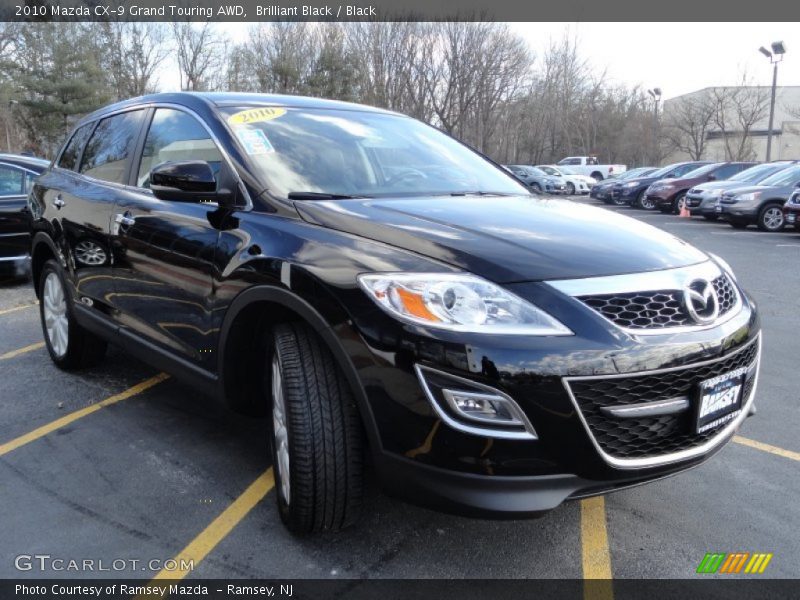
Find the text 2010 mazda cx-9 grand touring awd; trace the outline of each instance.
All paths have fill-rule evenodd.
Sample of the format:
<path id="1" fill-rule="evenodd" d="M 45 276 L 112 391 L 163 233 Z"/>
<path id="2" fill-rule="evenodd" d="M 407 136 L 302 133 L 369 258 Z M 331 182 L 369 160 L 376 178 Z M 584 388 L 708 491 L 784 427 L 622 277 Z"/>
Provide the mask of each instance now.
<path id="1" fill-rule="evenodd" d="M 296 97 L 218 94 L 161 94 L 118 103 L 82 120 L 52 165 L 36 183 L 29 200 L 33 221 L 32 262 L 47 349 L 58 367 L 77 368 L 99 360 L 109 340 L 206 391 L 213 391 L 239 411 L 266 414 L 264 448 L 271 447 L 277 501 L 283 521 L 295 532 L 342 528 L 358 514 L 364 465 L 369 463 L 386 489 L 413 502 L 470 515 L 503 517 L 536 516 L 570 499 L 607 492 L 671 475 L 704 462 L 727 442 L 753 408 L 760 353 L 760 326 L 755 307 L 725 262 L 655 228 L 605 210 L 533 196 L 505 170 L 435 129 L 405 116 L 358 105 Z"/>

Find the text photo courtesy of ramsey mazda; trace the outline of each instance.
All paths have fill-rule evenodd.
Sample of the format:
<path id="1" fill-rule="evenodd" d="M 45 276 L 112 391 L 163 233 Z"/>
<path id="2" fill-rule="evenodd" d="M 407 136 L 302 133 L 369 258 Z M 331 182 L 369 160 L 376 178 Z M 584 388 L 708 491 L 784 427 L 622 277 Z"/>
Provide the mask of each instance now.
<path id="1" fill-rule="evenodd" d="M 110 342 L 245 413 L 265 415 L 280 518 L 293 533 L 335 530 L 355 523 L 361 509 L 363 472 L 368 464 L 385 489 L 411 502 L 467 516 L 510 518 L 541 516 L 564 502 L 654 481 L 699 465 L 724 447 L 754 408 L 761 353 L 760 320 L 754 303 L 726 262 L 650 225 L 605 209 L 534 194 L 510 172 L 436 129 L 401 114 L 356 104 L 291 96 L 225 93 L 164 93 L 113 104 L 82 119 L 30 190 L 31 268 L 46 349 L 56 366 L 69 371 L 99 363 Z"/>

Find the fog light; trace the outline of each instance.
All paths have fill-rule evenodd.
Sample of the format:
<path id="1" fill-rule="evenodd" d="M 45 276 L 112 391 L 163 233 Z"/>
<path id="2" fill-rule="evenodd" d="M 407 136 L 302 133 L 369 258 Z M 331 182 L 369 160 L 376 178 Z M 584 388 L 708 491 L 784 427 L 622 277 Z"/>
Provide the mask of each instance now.
<path id="1" fill-rule="evenodd" d="M 446 389 L 442 389 L 442 392 L 450 407 L 465 418 L 481 422 L 500 423 L 512 425 L 524 425 L 520 418 L 515 418 L 505 400 L 499 396 Z"/>
<path id="2" fill-rule="evenodd" d="M 456 430 L 475 435 L 504 439 L 531 440 L 538 439 L 536 432 L 525 414 L 515 400 L 502 391 L 480 383 L 420 365 L 415 365 L 415 369 L 423 389 L 434 410 L 445 423 Z"/>

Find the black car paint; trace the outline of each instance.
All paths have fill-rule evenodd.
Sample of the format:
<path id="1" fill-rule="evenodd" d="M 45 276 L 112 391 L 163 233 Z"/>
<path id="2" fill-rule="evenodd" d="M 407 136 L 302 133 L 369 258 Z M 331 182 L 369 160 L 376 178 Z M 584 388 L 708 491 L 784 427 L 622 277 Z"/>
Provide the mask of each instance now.
<path id="1" fill-rule="evenodd" d="M 0 166 L 22 173 L 23 188 L 20 194 L 14 194 L 0 196 L 0 269 L 13 269 L 17 271 L 20 267 L 19 262 L 28 256 L 31 242 L 30 235 L 30 216 L 27 209 L 28 182 L 42 173 L 48 165 L 48 161 L 31 157 L 9 154 L 0 154 Z"/>
<path id="2" fill-rule="evenodd" d="M 667 476 L 702 462 L 714 452 L 677 463 L 633 470 L 611 468 L 594 449 L 562 384 L 563 376 L 609 374 L 674 367 L 719 357 L 757 337 L 760 326 L 753 302 L 743 293 L 744 310 L 717 329 L 647 337 L 625 334 L 594 311 L 543 282 L 547 279 L 655 270 L 705 261 L 707 256 L 674 237 L 631 220 L 557 200 L 493 197 L 464 197 L 291 202 L 274 198 L 217 113 L 216 103 L 341 107 L 344 111 L 373 109 L 306 98 L 215 95 L 163 94 L 116 105 L 87 117 L 86 122 L 123 109 L 167 105 L 192 112 L 207 125 L 233 165 L 221 174 L 237 190 L 234 203 L 222 205 L 155 200 L 149 192 L 135 187 L 132 172 L 126 185 L 103 184 L 53 166 L 40 178 L 30 199 L 33 216 L 33 266 L 35 276 L 49 257 L 58 260 L 67 275 L 75 316 L 83 326 L 113 340 L 140 357 L 225 400 L 235 409 L 250 410 L 259 395 L 260 341 L 255 325 L 290 316 L 308 321 L 327 344 L 355 392 L 378 476 L 386 488 L 414 502 L 467 514 L 499 516 L 534 515 L 553 508 L 567 498 L 593 494 Z M 380 309 L 355 284 L 358 273 L 395 272 L 473 272 L 498 283 L 569 325 L 575 336 L 543 337 L 464 334 L 398 322 Z M 495 387 L 516 398 L 539 432 L 539 440 L 522 441 L 477 437 L 443 426 L 426 398 L 412 367 L 418 363 Z M 76 264 L 73 245 L 82 235 L 105 246 L 109 259 L 102 266 Z M 126 229 L 115 226 L 117 216 L 129 214 L 135 222 Z M 63 193 L 67 207 L 56 210 L 52 200 Z"/>

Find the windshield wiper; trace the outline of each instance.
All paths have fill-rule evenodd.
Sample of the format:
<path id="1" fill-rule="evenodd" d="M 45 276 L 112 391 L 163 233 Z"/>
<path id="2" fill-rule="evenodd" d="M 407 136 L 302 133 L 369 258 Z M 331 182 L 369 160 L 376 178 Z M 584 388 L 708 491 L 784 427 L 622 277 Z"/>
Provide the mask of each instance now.
<path id="1" fill-rule="evenodd" d="M 367 198 L 367 196 L 357 196 L 319 192 L 301 191 L 296 191 L 294 192 L 289 192 L 287 197 L 291 200 L 338 200 L 362 198 Z"/>

